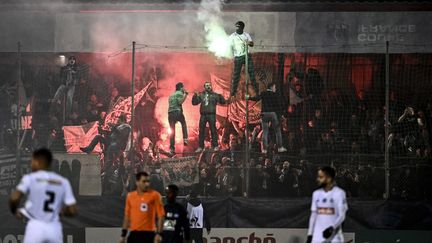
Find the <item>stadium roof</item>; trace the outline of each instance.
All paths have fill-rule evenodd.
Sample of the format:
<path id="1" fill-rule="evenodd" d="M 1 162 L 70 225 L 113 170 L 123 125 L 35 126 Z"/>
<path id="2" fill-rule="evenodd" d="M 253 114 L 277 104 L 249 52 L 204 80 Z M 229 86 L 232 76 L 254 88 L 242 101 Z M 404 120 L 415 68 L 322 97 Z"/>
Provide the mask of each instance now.
<path id="1" fill-rule="evenodd" d="M 223 10 L 226 11 L 432 11 L 432 1 L 380 0 L 224 0 Z M 200 0 L 0 0 L 0 10 L 18 10 L 24 5 L 32 8 L 26 10 L 37 9 L 41 9 L 49 4 L 51 10 L 57 9 L 60 10 L 65 9 L 65 5 L 70 10 L 70 5 L 79 9 L 90 9 L 104 7 L 104 9 L 109 9 L 128 10 L 132 9 L 147 10 L 191 10 L 198 9 Z"/>

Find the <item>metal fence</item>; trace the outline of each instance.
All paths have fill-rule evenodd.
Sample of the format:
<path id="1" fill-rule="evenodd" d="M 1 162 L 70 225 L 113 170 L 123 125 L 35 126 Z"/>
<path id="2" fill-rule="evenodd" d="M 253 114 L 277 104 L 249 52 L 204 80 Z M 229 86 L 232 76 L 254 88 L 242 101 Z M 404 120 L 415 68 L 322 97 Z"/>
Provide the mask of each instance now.
<path id="1" fill-rule="evenodd" d="M 430 181 L 432 102 L 428 92 L 432 85 L 432 55 L 425 53 L 402 53 L 407 46 L 385 43 L 380 53 L 251 53 L 254 71 L 240 73 L 238 92 L 229 105 L 219 106 L 216 112 L 216 121 L 219 151 L 205 150 L 201 153 L 194 152 L 198 146 L 200 109 L 190 104 L 192 94 L 203 90 L 204 81 L 210 81 L 215 91 L 229 99 L 233 61 L 216 59 L 210 54 L 184 48 L 139 46 L 135 49 L 127 48 L 117 53 L 70 53 L 63 55 L 52 53 L 29 53 L 20 45 L 17 53 L 0 53 L 1 68 L 0 103 L 1 118 L 0 145 L 4 156 L 14 154 L 17 162 L 37 147 L 49 147 L 56 152 L 73 154 L 86 152 L 100 155 L 102 182 L 122 185 L 107 194 L 120 195 L 133 187 L 132 174 L 138 170 L 149 170 L 161 188 L 168 183 L 180 184 L 184 195 L 194 188 L 207 196 L 287 197 L 309 196 L 313 188 L 317 166 L 328 164 L 334 166 L 338 172 L 338 184 L 347 190 L 349 196 L 364 198 L 382 198 L 421 199 L 431 195 L 426 186 Z M 270 127 L 268 151 L 264 151 L 259 102 L 250 101 L 245 97 L 257 95 L 252 86 L 255 79 L 261 92 L 270 83 L 276 83 L 283 117 L 279 117 L 284 145 L 288 152 L 277 153 L 274 125 Z M 174 136 L 176 153 L 170 153 L 169 138 L 173 132 L 169 125 L 167 115 L 168 98 L 174 91 L 175 82 L 183 81 L 190 94 L 183 107 L 189 131 L 189 142 L 185 145 L 178 125 Z M 125 136 L 114 154 L 107 153 L 110 144 L 101 140 L 88 152 L 89 145 L 96 136 L 103 137 L 124 114 L 132 136 Z M 210 146 L 210 134 L 208 126 L 205 130 L 205 145 Z M 76 64 L 66 63 L 75 59 Z"/>

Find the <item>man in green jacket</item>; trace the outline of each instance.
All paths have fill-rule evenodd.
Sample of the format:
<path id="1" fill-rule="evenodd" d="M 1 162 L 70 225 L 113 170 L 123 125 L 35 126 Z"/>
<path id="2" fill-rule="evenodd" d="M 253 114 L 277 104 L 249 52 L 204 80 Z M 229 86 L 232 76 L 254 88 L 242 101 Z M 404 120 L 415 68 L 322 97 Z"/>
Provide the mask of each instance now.
<path id="1" fill-rule="evenodd" d="M 210 82 L 206 82 L 204 86 L 205 90 L 200 93 L 195 93 L 192 99 L 192 105 L 196 106 L 200 104 L 200 110 L 199 133 L 199 147 L 196 151 L 197 153 L 202 151 L 204 148 L 204 141 L 206 124 L 209 123 L 210 133 L 211 131 L 212 146 L 215 152 L 219 150 L 218 143 L 218 137 L 216 125 L 216 106 L 219 104 L 226 104 L 226 101 L 222 95 L 217 93 L 213 92 L 212 87 Z"/>
<path id="2" fill-rule="evenodd" d="M 170 153 L 175 155 L 175 126 L 177 122 L 181 122 L 183 137 L 184 145 L 188 145 L 188 138 L 187 127 L 182 107 L 183 102 L 186 100 L 188 93 L 189 92 L 185 91 L 183 83 L 180 82 L 176 84 L 176 91 L 169 97 L 168 118 L 169 123 L 171 131 L 170 138 Z"/>

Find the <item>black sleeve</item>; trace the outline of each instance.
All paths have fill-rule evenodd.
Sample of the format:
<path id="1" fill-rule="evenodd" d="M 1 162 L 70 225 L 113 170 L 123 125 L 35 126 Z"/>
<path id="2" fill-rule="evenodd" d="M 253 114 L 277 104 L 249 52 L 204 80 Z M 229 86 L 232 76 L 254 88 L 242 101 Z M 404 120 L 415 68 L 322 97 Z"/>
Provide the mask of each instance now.
<path id="1" fill-rule="evenodd" d="M 190 240 L 190 230 L 189 221 L 187 217 L 187 212 L 183 206 L 181 206 L 181 222 L 184 233 L 184 239 L 186 240 Z"/>
<path id="2" fill-rule="evenodd" d="M 192 105 L 197 105 L 201 103 L 201 99 L 200 95 L 198 95 L 194 94 L 192 98 Z"/>
<path id="3" fill-rule="evenodd" d="M 211 229 L 211 224 L 209 216 L 208 218 L 207 209 L 206 211 L 204 207 L 203 206 L 204 212 L 204 224 L 207 231 L 210 231 Z"/>
<path id="4" fill-rule="evenodd" d="M 287 106 L 281 93 L 276 93 L 275 96 L 275 103 L 277 106 L 277 113 L 279 117 L 282 116 L 287 116 L 287 110 L 286 108 Z"/>
<path id="5" fill-rule="evenodd" d="M 218 94 L 218 103 L 222 104 L 226 104 L 226 100 L 224 98 L 221 94 Z"/>
<path id="6" fill-rule="evenodd" d="M 249 97 L 249 100 L 256 101 L 262 100 L 261 99 L 261 95 L 258 95 L 254 97 Z"/>

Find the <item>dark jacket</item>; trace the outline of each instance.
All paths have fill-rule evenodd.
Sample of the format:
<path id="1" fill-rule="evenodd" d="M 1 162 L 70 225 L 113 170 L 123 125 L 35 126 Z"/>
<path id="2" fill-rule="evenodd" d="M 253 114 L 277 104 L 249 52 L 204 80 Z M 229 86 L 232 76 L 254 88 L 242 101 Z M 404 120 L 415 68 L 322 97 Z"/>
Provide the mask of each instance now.
<path id="1" fill-rule="evenodd" d="M 269 90 L 268 90 L 261 92 L 258 96 L 254 97 L 250 97 L 250 100 L 257 101 L 261 100 L 262 101 L 261 108 L 261 112 L 275 112 L 279 115 L 281 115 L 283 111 L 281 99 L 280 94 L 276 93 L 278 92 L 273 92 Z"/>
<path id="2" fill-rule="evenodd" d="M 163 237 L 163 243 L 183 243 L 183 239 L 190 240 L 190 232 L 189 221 L 187 217 L 187 212 L 184 207 L 180 204 L 176 202 L 177 203 L 168 203 L 164 206 L 165 210 L 165 217 Z"/>
<path id="3" fill-rule="evenodd" d="M 213 92 L 208 92 L 204 91 L 204 92 L 196 94 L 192 97 L 192 105 L 197 106 L 195 105 L 201 104 L 200 109 L 200 114 L 216 114 L 216 108 L 217 104 L 225 104 L 226 102 L 223 96 L 217 93 Z M 208 99 L 208 102 L 206 102 L 206 95 Z"/>

